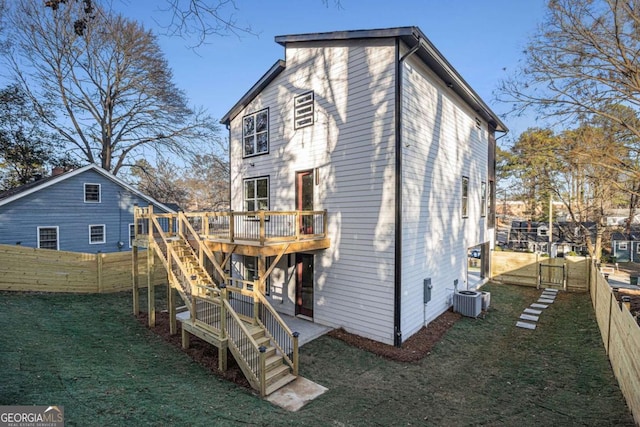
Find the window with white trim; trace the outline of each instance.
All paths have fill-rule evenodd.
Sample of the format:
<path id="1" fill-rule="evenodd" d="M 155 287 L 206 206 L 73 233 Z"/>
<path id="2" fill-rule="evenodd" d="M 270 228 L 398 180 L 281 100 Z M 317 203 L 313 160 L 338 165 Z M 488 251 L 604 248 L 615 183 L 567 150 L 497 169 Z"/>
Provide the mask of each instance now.
<path id="1" fill-rule="evenodd" d="M 85 203 L 101 203 L 101 184 L 84 183 L 84 199 Z"/>
<path id="2" fill-rule="evenodd" d="M 59 250 L 59 241 L 58 237 L 59 227 L 55 226 L 50 227 L 37 227 L 38 239 L 38 248 L 43 249 L 48 249 Z"/>
<path id="3" fill-rule="evenodd" d="M 294 98 L 294 129 L 298 129 L 309 126 L 314 125 L 314 93 L 312 90 Z"/>
<path id="4" fill-rule="evenodd" d="M 481 185 L 481 217 L 485 217 L 487 213 L 487 187 L 485 182 L 482 182 Z"/>
<path id="5" fill-rule="evenodd" d="M 468 217 L 468 210 L 469 188 L 469 178 L 463 176 L 462 179 L 462 217 L 464 218 Z"/>
<path id="6" fill-rule="evenodd" d="M 269 210 L 269 181 L 268 177 L 261 177 L 257 178 L 244 179 L 244 210 L 248 212 L 263 210 Z"/>
<path id="7" fill-rule="evenodd" d="M 89 244 L 102 244 L 106 242 L 106 225 L 89 225 Z"/>
<path id="8" fill-rule="evenodd" d="M 618 249 L 622 250 L 626 250 L 628 249 L 627 242 L 621 242 L 623 241 L 619 242 L 618 243 Z"/>
<path id="9" fill-rule="evenodd" d="M 243 156 L 246 157 L 268 153 L 269 151 L 269 109 L 265 109 L 248 115 L 243 117 Z"/>

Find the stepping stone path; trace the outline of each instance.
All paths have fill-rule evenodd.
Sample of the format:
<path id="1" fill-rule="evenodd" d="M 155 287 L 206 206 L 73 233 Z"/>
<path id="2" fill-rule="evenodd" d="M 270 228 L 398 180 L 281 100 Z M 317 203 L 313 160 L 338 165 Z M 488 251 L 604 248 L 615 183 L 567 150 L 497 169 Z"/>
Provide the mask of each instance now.
<path id="1" fill-rule="evenodd" d="M 532 303 L 529 307 L 524 309 L 523 314 L 521 314 L 516 324 L 517 327 L 533 330 L 536 329 L 537 323 L 540 315 L 544 309 L 548 308 L 548 306 L 554 302 L 558 292 L 558 290 L 546 288 L 542 293 L 540 297 L 536 303 Z"/>

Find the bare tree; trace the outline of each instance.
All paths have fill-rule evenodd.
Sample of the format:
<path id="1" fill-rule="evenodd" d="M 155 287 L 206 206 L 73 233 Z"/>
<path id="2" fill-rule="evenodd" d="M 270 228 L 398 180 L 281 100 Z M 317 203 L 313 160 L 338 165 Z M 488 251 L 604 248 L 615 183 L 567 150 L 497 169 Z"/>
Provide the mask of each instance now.
<path id="1" fill-rule="evenodd" d="M 216 126 L 213 120 L 202 111 L 189 108 L 185 95 L 172 83 L 172 73 L 159 47 L 155 36 L 138 23 L 107 11 L 89 1 L 48 1 L 45 8 L 39 0 L 20 0 L 10 6 L 9 20 L 12 30 L 9 35 L 11 49 L 7 57 L 12 73 L 32 103 L 41 120 L 59 134 L 73 154 L 84 161 L 98 164 L 115 174 L 152 153 L 171 154 L 184 157 L 203 151 L 203 147 L 215 139 Z"/>
<path id="2" fill-rule="evenodd" d="M 632 121 L 615 113 L 609 106 L 620 104 L 625 105 L 636 111 L 640 108 L 640 64 L 638 60 L 640 49 L 640 3 L 633 0 L 550 0 L 546 19 L 526 47 L 523 65 L 515 74 L 502 82 L 497 92 L 497 99 L 514 105 L 512 112 L 517 113 L 534 110 L 545 116 L 555 116 L 561 119 L 581 119 L 598 116 L 626 128 L 640 138 L 640 129 L 636 120 Z"/>
<path id="3" fill-rule="evenodd" d="M 187 38 L 196 38 L 196 46 L 204 43 L 212 36 L 219 36 L 233 34 L 239 36 L 245 34 L 255 35 L 256 33 L 249 24 L 240 24 L 238 20 L 239 6 L 240 0 L 165 0 L 166 5 L 160 9 L 170 16 L 170 22 L 166 27 L 170 35 L 176 35 Z M 331 2 L 335 7 L 340 8 L 341 4 L 340 0 L 321 0 L 327 7 Z"/>

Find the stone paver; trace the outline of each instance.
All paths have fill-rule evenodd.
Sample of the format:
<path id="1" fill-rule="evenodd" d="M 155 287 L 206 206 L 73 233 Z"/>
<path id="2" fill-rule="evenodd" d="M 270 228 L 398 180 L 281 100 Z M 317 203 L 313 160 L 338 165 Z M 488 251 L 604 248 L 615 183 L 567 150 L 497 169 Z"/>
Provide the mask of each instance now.
<path id="1" fill-rule="evenodd" d="M 530 308 L 526 308 L 524 311 L 524 313 L 528 314 L 539 315 L 542 313 L 542 310 L 538 310 Z"/>
<path id="2" fill-rule="evenodd" d="M 548 305 L 544 304 L 536 303 L 532 303 L 531 306 L 532 308 L 537 309 L 544 309 L 548 308 Z"/>
<path id="3" fill-rule="evenodd" d="M 534 330 L 535 328 L 536 330 L 536 324 L 528 323 L 529 322 L 518 321 L 516 324 L 517 327 Z"/>
<path id="4" fill-rule="evenodd" d="M 547 304 L 551 304 L 555 301 L 551 299 L 541 298 L 539 300 L 538 298 L 538 303 Z"/>
<path id="5" fill-rule="evenodd" d="M 521 314 L 519 318 L 522 320 L 524 320 L 536 322 L 539 320 L 539 316 L 537 316 L 529 314 Z"/>

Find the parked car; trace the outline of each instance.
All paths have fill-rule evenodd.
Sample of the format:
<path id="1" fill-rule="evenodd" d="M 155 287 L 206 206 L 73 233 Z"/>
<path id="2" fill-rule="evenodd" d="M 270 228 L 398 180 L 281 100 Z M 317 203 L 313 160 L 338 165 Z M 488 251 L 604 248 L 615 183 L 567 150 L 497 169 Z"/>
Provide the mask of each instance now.
<path id="1" fill-rule="evenodd" d="M 474 249 L 470 251 L 469 257 L 473 258 L 480 259 L 481 255 L 481 254 L 480 250 L 476 249 Z"/>

